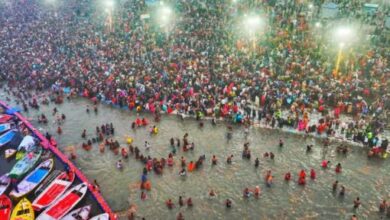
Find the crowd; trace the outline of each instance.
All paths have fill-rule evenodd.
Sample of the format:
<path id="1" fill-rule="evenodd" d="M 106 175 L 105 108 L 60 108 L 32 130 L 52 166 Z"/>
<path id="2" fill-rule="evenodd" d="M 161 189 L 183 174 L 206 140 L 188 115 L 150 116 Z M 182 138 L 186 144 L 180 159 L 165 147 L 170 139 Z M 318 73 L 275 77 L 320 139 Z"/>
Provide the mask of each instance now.
<path id="1" fill-rule="evenodd" d="M 389 85 L 389 47 L 384 29 L 384 19 L 390 12 L 384 6 L 373 16 L 363 13 L 361 1 L 337 0 L 341 13 L 338 20 L 322 20 L 320 14 L 322 1 L 318 0 L 311 6 L 302 1 L 286 0 L 282 1 L 258 0 L 234 4 L 230 1 L 198 0 L 165 1 L 178 16 L 167 32 L 154 22 L 152 13 L 144 1 L 117 1 L 112 13 L 106 13 L 101 6 L 90 0 L 80 1 L 76 0 L 58 1 L 56 6 L 36 0 L 18 0 L 0 4 L 0 77 L 10 87 L 18 90 L 17 94 L 26 110 L 28 105 L 35 108 L 51 99 L 61 104 L 64 97 L 83 96 L 91 100 L 137 111 L 147 111 L 153 113 L 158 121 L 160 112 L 176 112 L 194 116 L 198 119 L 205 117 L 220 118 L 248 125 L 255 123 L 265 124 L 272 127 L 292 127 L 302 132 L 333 136 L 339 132 L 344 138 L 363 143 L 373 148 L 369 154 L 383 156 L 387 149 L 388 141 L 382 134 L 386 126 L 390 106 Z M 327 36 L 330 29 L 340 22 L 358 27 L 363 37 L 370 36 L 369 40 L 353 45 L 353 49 L 343 55 L 339 67 L 335 67 L 337 54 Z M 237 25 L 237 20 L 253 11 L 266 18 L 266 28 L 258 32 L 258 39 L 253 42 L 242 36 L 243 28 Z M 38 97 L 31 91 L 51 91 L 49 97 Z M 111 25 L 107 25 L 109 15 L 113 16 Z M 152 15 L 150 19 L 141 18 L 148 13 Z M 41 117 L 44 124 L 47 117 Z M 250 157 L 250 152 L 244 154 Z"/>

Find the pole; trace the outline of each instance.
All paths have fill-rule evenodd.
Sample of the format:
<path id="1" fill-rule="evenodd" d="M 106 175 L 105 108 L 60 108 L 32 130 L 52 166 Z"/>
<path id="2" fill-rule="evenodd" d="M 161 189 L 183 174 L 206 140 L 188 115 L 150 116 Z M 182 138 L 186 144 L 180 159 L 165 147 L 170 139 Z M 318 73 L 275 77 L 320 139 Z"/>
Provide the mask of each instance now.
<path id="1" fill-rule="evenodd" d="M 335 76 L 338 76 L 340 63 L 341 62 L 342 52 L 342 48 L 340 45 L 339 49 L 336 63 L 335 72 Z"/>

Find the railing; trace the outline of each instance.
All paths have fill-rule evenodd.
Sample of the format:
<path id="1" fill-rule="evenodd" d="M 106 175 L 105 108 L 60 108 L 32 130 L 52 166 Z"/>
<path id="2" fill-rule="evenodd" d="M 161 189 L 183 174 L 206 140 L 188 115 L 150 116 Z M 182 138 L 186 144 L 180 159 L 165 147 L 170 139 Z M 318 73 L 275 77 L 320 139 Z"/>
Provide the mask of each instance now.
<path id="1" fill-rule="evenodd" d="M 24 125 L 32 131 L 41 141 L 43 148 L 47 149 L 54 153 L 58 159 L 69 166 L 69 168 L 73 169 L 76 175 L 80 180 L 88 185 L 88 188 L 91 193 L 97 202 L 104 211 L 105 212 L 109 214 L 111 220 L 115 220 L 118 218 L 117 217 L 112 211 L 102 196 L 97 190 L 93 188 L 93 186 L 85 176 L 67 157 L 60 151 L 55 147 L 51 145 L 44 135 L 41 134 L 38 130 L 33 127 L 29 121 L 24 118 L 21 114 L 16 112 L 14 115 L 20 120 L 24 123 Z M 9 109 L 10 108 L 5 102 L 1 101 L 0 100 L 0 105 L 4 107 L 5 109 Z"/>

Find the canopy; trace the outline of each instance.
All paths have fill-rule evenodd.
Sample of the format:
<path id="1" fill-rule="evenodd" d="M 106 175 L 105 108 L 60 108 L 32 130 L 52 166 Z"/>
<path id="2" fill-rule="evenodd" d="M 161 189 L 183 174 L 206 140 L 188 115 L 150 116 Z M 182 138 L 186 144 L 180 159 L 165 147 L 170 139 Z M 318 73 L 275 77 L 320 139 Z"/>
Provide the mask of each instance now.
<path id="1" fill-rule="evenodd" d="M 18 147 L 18 151 L 22 149 L 23 148 L 27 151 L 29 151 L 31 147 L 33 147 L 35 143 L 33 137 L 29 135 L 28 135 L 24 137 L 22 141 L 19 145 Z"/>
<path id="2" fill-rule="evenodd" d="M 328 2 L 330 3 L 324 3 L 321 7 L 321 17 L 324 18 L 334 18 L 338 16 L 339 9 L 337 4 L 332 2 Z"/>

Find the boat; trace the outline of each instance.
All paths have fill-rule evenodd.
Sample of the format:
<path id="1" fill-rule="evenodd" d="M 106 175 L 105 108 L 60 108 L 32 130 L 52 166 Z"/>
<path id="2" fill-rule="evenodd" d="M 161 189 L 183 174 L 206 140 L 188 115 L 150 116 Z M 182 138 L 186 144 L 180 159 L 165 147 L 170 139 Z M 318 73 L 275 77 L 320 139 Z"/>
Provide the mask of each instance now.
<path id="1" fill-rule="evenodd" d="M 26 156 L 26 152 L 23 148 L 23 150 L 17 152 L 15 158 L 16 160 L 20 160 L 20 159 L 24 158 L 25 154 Z"/>
<path id="2" fill-rule="evenodd" d="M 28 152 L 32 150 L 32 149 L 35 145 L 35 142 L 33 137 L 29 135 L 26 135 L 20 143 L 17 149 L 19 151 L 21 151 L 23 149 Z"/>
<path id="3" fill-rule="evenodd" d="M 51 183 L 55 179 L 64 171 L 58 170 L 54 170 L 54 171 L 49 174 L 49 175 L 35 191 L 34 193 L 35 197 L 33 198 L 35 198 L 43 192 Z"/>
<path id="4" fill-rule="evenodd" d="M 39 195 L 33 202 L 33 206 L 34 210 L 39 211 L 49 206 L 58 198 L 70 187 L 73 182 L 75 178 L 75 173 L 73 172 L 69 172 L 69 174 L 65 172 L 61 172 L 61 174 L 59 175 L 52 181 L 50 183 Z"/>
<path id="5" fill-rule="evenodd" d="M 0 195 L 1 195 L 7 190 L 9 186 L 11 181 L 9 177 L 8 178 L 8 174 L 5 174 L 1 176 L 0 179 Z"/>
<path id="6" fill-rule="evenodd" d="M 5 159 L 8 159 L 15 155 L 16 152 L 18 152 L 14 149 L 6 149 L 5 152 Z"/>
<path id="7" fill-rule="evenodd" d="M 8 122 L 13 116 L 5 114 L 1 114 L 0 117 L 0 122 L 1 124 L 4 123 Z"/>
<path id="8" fill-rule="evenodd" d="M 88 220 L 109 220 L 109 214 L 108 213 L 104 213 L 99 215 L 98 215 L 91 218 Z"/>
<path id="9" fill-rule="evenodd" d="M 22 198 L 18 204 L 17 204 L 12 212 L 10 220 L 34 220 L 35 215 L 31 204 L 29 200 L 25 198 Z"/>
<path id="10" fill-rule="evenodd" d="M 0 136 L 0 148 L 10 142 L 15 135 L 16 133 L 16 131 L 12 130 L 10 130 Z"/>
<path id="11" fill-rule="evenodd" d="M 0 198 L 0 219 L 8 220 L 10 218 L 12 207 L 12 202 L 9 197 L 8 197 L 5 195 L 1 195 Z"/>
<path id="12" fill-rule="evenodd" d="M 55 220 L 60 219 L 64 216 L 71 210 L 80 202 L 87 192 L 88 188 L 86 184 L 85 183 L 81 183 L 81 184 L 75 186 L 66 192 L 58 199 L 51 205 L 40 214 L 37 218 L 37 220 Z"/>
<path id="13" fill-rule="evenodd" d="M 26 195 L 35 189 L 49 174 L 53 168 L 54 164 L 54 163 L 53 159 L 49 159 L 41 163 L 20 182 L 17 186 L 18 191 L 17 193 L 15 189 L 13 189 L 10 194 L 11 197 L 16 199 L 22 197 Z"/>
<path id="14" fill-rule="evenodd" d="M 62 220 L 87 220 L 90 212 L 91 210 L 91 205 L 89 205 L 76 209 L 61 219 Z"/>
<path id="15" fill-rule="evenodd" d="M 9 177 L 14 178 L 20 178 L 33 168 L 39 159 L 42 153 L 42 149 L 40 148 L 39 148 L 34 152 L 30 152 L 23 157 L 23 159 L 19 160 L 14 166 L 9 173 Z"/>
<path id="16" fill-rule="evenodd" d="M 10 123 L 6 123 L 4 124 L 0 124 L 0 133 L 3 133 L 11 129 L 11 124 Z"/>

